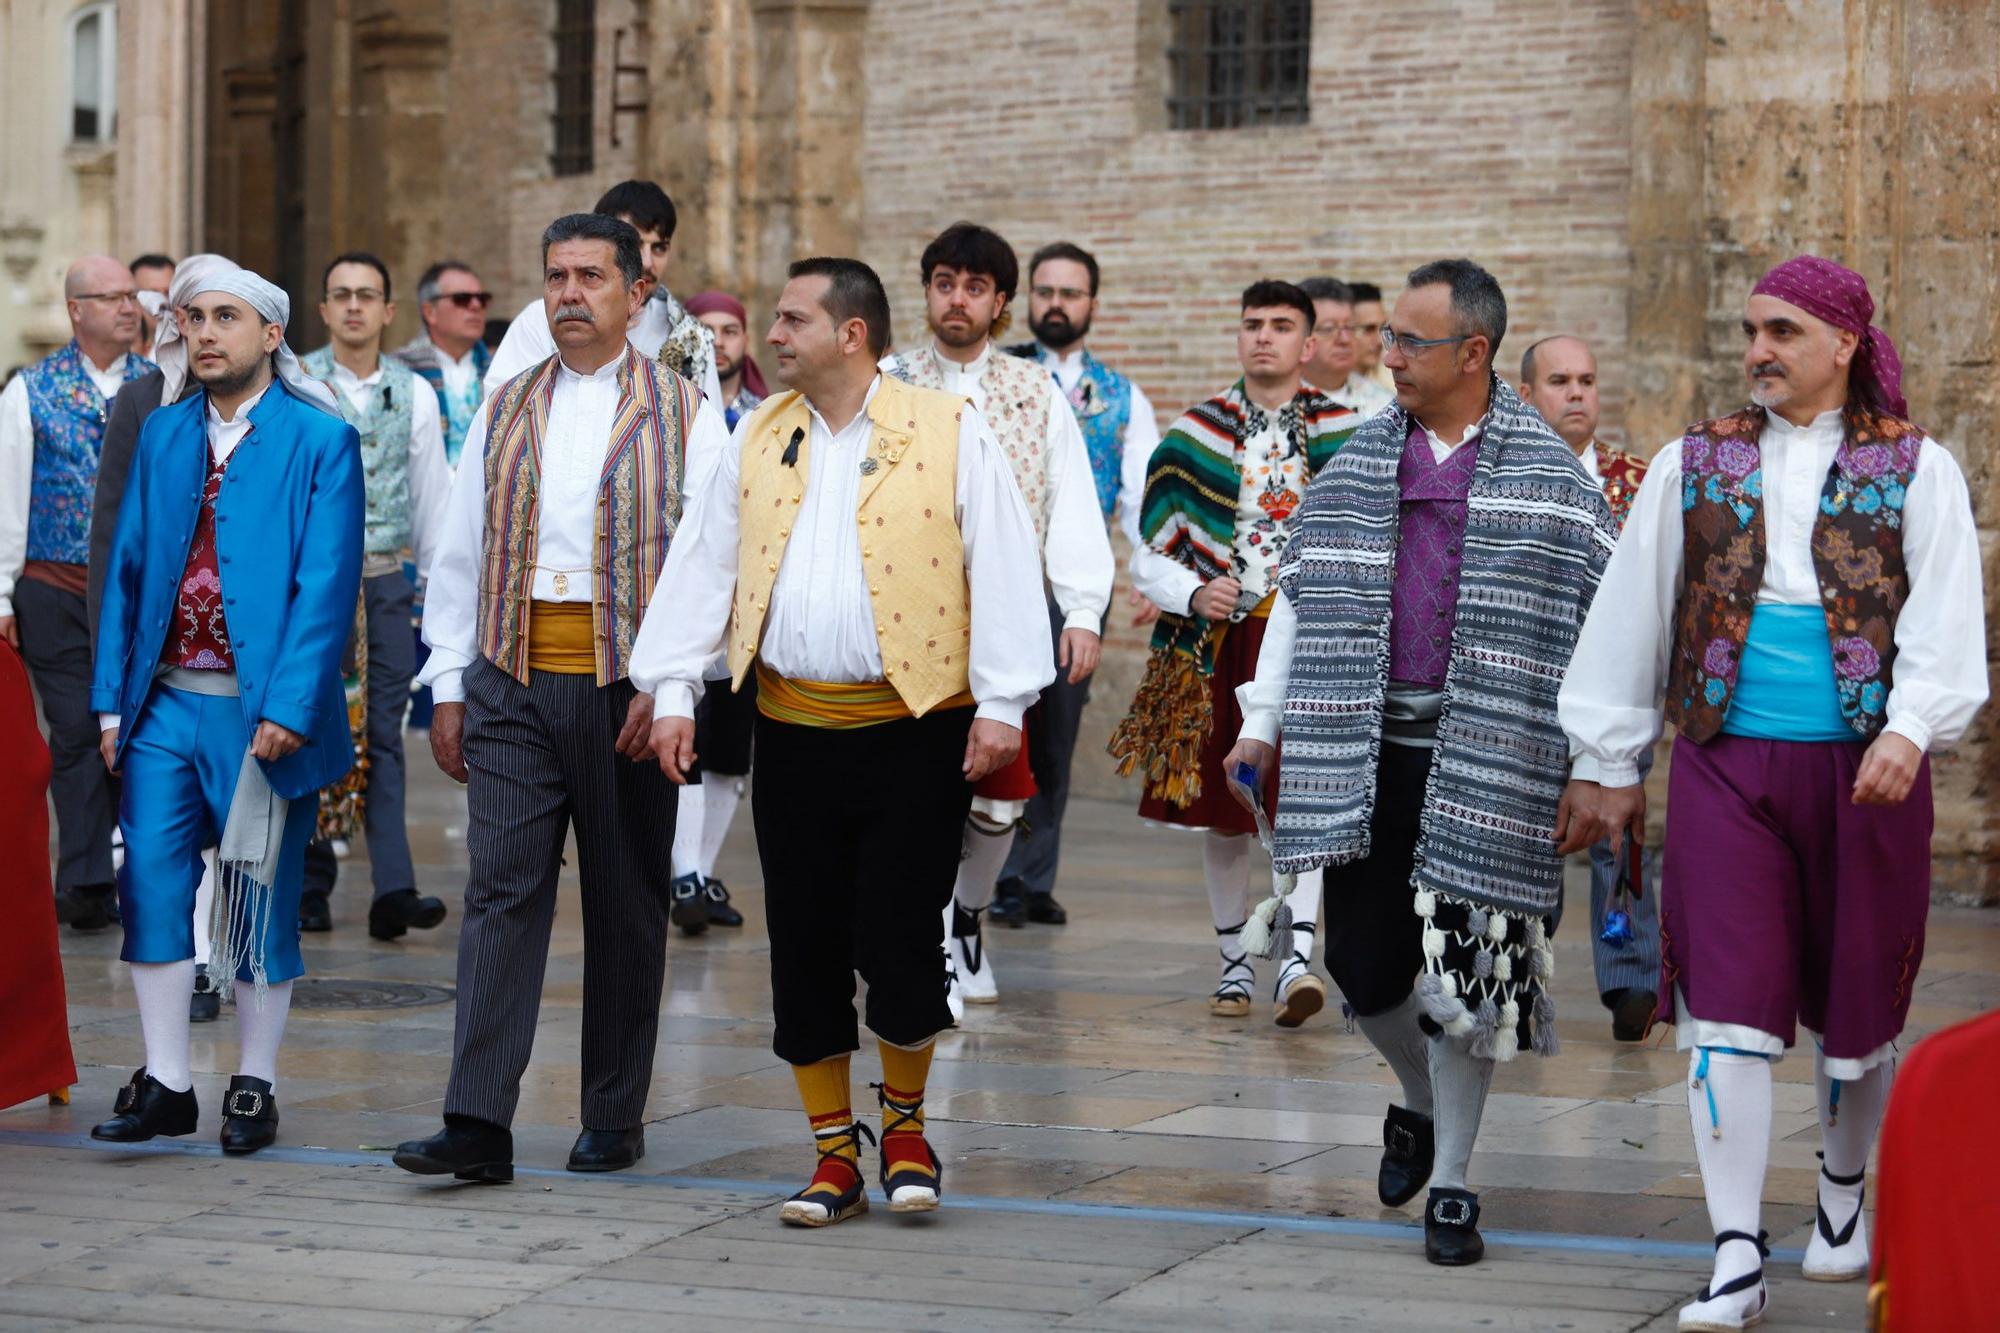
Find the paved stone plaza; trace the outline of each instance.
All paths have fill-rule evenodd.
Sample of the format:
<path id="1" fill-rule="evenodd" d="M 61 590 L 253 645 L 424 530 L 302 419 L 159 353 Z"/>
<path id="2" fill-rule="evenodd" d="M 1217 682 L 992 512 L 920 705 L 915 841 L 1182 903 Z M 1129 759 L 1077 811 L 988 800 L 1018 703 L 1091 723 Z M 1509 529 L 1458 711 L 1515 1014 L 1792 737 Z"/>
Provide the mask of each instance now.
<path id="1" fill-rule="evenodd" d="M 280 1144 L 252 1158 L 223 1160 L 214 1144 L 221 1092 L 235 1055 L 233 1018 L 194 1031 L 202 1132 L 131 1151 L 86 1137 L 141 1054 L 136 1012 L 115 934 L 63 937 L 80 1085 L 69 1108 L 28 1104 L 0 1114 L 0 1329 L 96 1325 L 387 1330 L 695 1325 L 921 1327 L 1662 1329 L 1708 1275 L 1710 1247 L 1681 1084 L 1686 1064 L 1670 1050 L 1613 1045 L 1575 929 L 1558 940 L 1563 1055 L 1502 1067 L 1473 1166 L 1490 1244 L 1487 1263 L 1465 1271 L 1427 1267 L 1414 1210 L 1384 1211 L 1373 1196 L 1388 1070 L 1333 1012 L 1292 1033 L 1272 1027 L 1261 999 L 1253 1021 L 1222 1024 L 1206 1014 L 1213 955 L 1193 839 L 1139 826 L 1123 805 L 1074 806 L 1063 891 L 1073 924 L 991 934 L 1004 1000 L 941 1041 L 928 1110 L 946 1170 L 946 1210 L 916 1221 L 878 1212 L 821 1233 L 781 1228 L 776 1208 L 812 1165 L 789 1071 L 769 1051 L 767 952 L 747 817 L 739 822 L 719 868 L 751 920 L 744 931 L 673 939 L 645 1162 L 618 1177 L 577 1177 L 560 1169 L 574 1132 L 582 944 L 570 876 L 547 977 L 541 1030 L 515 1130 L 520 1178 L 512 1187 L 455 1186 L 408 1176 L 388 1164 L 386 1147 L 435 1127 L 450 1054 L 456 910 L 464 870 L 462 796 L 424 763 L 413 765 L 412 827 L 423 885 L 455 905 L 446 929 L 387 946 L 366 938 L 366 859 L 347 862 L 332 935 L 306 937 L 314 997 L 302 986 L 282 1058 Z M 1818 1286 L 1798 1277 L 1818 1145 L 1807 1059 L 1778 1066 L 1777 1133 L 1767 1194 L 1775 1329 L 1859 1327 L 1863 1286 Z M 1923 1033 L 2000 1003 L 1994 915 L 1937 909 L 1911 1027 Z M 409 1008 L 316 1008 L 327 998 L 376 1003 L 393 997 L 390 982 L 418 986 Z M 857 1111 L 876 1072 L 872 1049 L 856 1060 Z"/>

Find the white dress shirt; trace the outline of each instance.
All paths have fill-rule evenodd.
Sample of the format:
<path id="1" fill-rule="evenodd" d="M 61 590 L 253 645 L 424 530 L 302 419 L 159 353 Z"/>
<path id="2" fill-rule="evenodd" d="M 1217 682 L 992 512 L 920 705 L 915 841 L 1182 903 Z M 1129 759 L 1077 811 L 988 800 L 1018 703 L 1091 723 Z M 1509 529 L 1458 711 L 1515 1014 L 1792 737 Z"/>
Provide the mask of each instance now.
<path id="1" fill-rule="evenodd" d="M 591 602 L 595 583 L 596 511 L 600 481 L 619 401 L 617 377 L 622 355 L 587 376 L 559 363 L 547 424 L 540 446 L 534 562 L 529 596 L 536 601 Z M 432 651 L 417 680 L 432 687 L 436 703 L 462 702 L 462 673 L 478 653 L 478 614 L 486 512 L 485 443 L 491 395 L 474 416 L 451 490 L 426 594 L 422 636 Z M 705 456 L 728 449 L 720 412 L 706 400 L 699 405 L 684 451 L 683 477 L 712 468 Z"/>
<path id="2" fill-rule="evenodd" d="M 17 374 L 0 395 L 0 617 L 13 616 L 12 593 L 26 561 L 27 538 L 31 507 L 34 445 L 32 411 L 25 375 Z M 108 420 L 109 402 L 123 386 L 126 362 L 122 353 L 107 370 L 96 367 L 87 354 L 80 358 L 89 377 L 106 400 L 105 412 Z"/>
<path id="3" fill-rule="evenodd" d="M 1559 717 L 1570 739 L 1576 777 L 1622 787 L 1638 782 L 1637 760 L 1660 736 L 1683 553 L 1681 442 L 1675 440 L 1653 458 L 1595 598 L 1559 695 Z M 1986 647 L 1979 544 L 1963 474 L 1948 451 L 1926 437 L 1903 508 L 1902 548 L 1911 588 L 1893 631 L 1897 650 L 1885 726 L 1925 750 L 1957 740 L 1987 696 Z M 1760 440 L 1767 556 L 1757 604 L 1819 606 L 1822 597 L 1810 544 L 1823 486 L 1843 437 L 1841 415 L 1832 410 L 1800 428 L 1769 412 Z"/>
<path id="4" fill-rule="evenodd" d="M 482 384 L 488 398 L 512 377 L 557 353 L 557 346 L 547 316 L 546 304 L 539 298 L 526 305 L 512 322 L 494 354 Z M 667 301 L 649 299 L 627 331 L 628 340 L 648 359 L 655 359 L 673 328 Z M 707 361 L 702 382 L 698 386 L 707 402 L 717 404 L 724 402 L 712 355 Z"/>
<path id="5" fill-rule="evenodd" d="M 1116 522 L 1134 550 L 1143 544 L 1140 532 L 1141 509 L 1148 465 L 1162 438 L 1153 406 L 1138 384 L 1128 378 L 1131 392 L 1129 415 L 1121 452 L 1120 484 L 1115 513 Z M 1080 342 L 1063 354 L 1043 346 L 1046 364 L 1066 396 L 1073 393 L 1084 372 L 1084 345 Z"/>
<path id="6" fill-rule="evenodd" d="M 1575 452 L 1586 475 L 1593 484 L 1602 486 L 1602 476 L 1598 466 L 1596 444 L 1594 439 Z"/>
<path id="7" fill-rule="evenodd" d="M 758 653 L 771 670 L 790 678 L 837 684 L 884 680 L 874 607 L 869 597 L 855 518 L 859 502 L 860 466 L 874 429 L 865 409 L 882 383 L 878 374 L 855 418 L 835 433 L 815 409 L 811 413 L 805 492 L 774 584 Z M 973 409 L 961 414 L 956 469 L 957 516 L 965 554 L 972 610 L 969 681 L 979 716 L 1019 728 L 1023 714 L 1055 676 L 1033 528 L 1010 469 L 982 416 Z M 638 688 L 655 695 L 655 716 L 692 717 L 708 668 L 723 655 L 737 575 L 741 450 L 750 418 L 743 419 L 730 446 L 708 474 L 672 547 L 634 645 L 631 676 Z"/>
<path id="8" fill-rule="evenodd" d="M 1356 371 L 1350 373 L 1346 382 L 1338 389 L 1321 389 L 1333 402 L 1356 412 L 1365 418 L 1374 416 L 1395 401 L 1393 392 Z"/>
<path id="9" fill-rule="evenodd" d="M 441 412 L 436 394 L 419 378 L 415 379 L 419 391 L 412 393 L 408 475 L 412 545 L 419 581 L 426 579 L 444 518 L 454 473 L 445 457 Z M 376 404 L 372 402 L 384 376 L 380 366 L 363 378 L 336 360 L 333 364 L 331 380 L 356 413 L 366 415 Z"/>
<path id="10" fill-rule="evenodd" d="M 477 344 L 470 346 L 462 357 L 454 358 L 433 342 L 436 361 L 447 393 L 454 398 L 466 392 L 472 385 L 477 374 L 476 357 Z"/>
<path id="11" fill-rule="evenodd" d="M 1056 603 L 1064 617 L 1064 627 L 1101 635 L 1117 570 L 1098 502 L 1088 449 L 1065 393 L 1051 392 L 1041 459 L 1047 481 L 1043 550 L 1044 569 Z M 983 416 L 988 398 L 982 378 L 994 356 L 1008 356 L 989 339 L 977 357 L 961 365 L 933 346 L 932 352 L 944 390 L 967 397 Z"/>

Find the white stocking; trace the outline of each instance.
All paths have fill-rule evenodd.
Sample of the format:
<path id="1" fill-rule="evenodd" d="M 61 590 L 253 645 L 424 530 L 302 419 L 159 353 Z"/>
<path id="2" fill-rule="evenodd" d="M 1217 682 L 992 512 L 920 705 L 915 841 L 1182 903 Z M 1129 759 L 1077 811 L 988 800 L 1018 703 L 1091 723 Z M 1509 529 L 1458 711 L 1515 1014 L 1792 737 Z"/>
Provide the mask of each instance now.
<path id="1" fill-rule="evenodd" d="M 238 1074 L 258 1078 L 276 1085 L 275 1063 L 286 1025 L 293 989 L 293 981 L 269 984 L 263 996 L 258 995 L 253 987 L 239 987 L 236 992 L 241 1050 Z"/>
<path id="2" fill-rule="evenodd" d="M 1205 880 L 1215 928 L 1219 931 L 1241 927 L 1247 919 L 1249 894 L 1248 875 L 1251 838 L 1247 835 L 1209 831 L 1204 834 L 1203 856 Z"/>
<path id="3" fill-rule="evenodd" d="M 1299 874 L 1295 887 L 1285 900 L 1295 927 L 1316 927 L 1320 912 L 1324 874 L 1324 870 L 1313 870 Z"/>
<path id="4" fill-rule="evenodd" d="M 704 879 L 712 877 L 715 865 L 729 830 L 741 797 L 743 784 L 741 777 L 718 775 L 705 776 L 700 788 L 705 809 L 702 819 L 698 870 Z"/>
<path id="5" fill-rule="evenodd" d="M 1772 1125 L 1772 1079 L 1769 1061 L 1765 1056 L 1699 1048 L 1692 1051 L 1688 1096 L 1691 1123 L 1712 1229 L 1718 1235 L 1729 1230 L 1755 1236 L 1760 1232 L 1761 1203 Z M 1711 1290 L 1760 1267 L 1763 1259 L 1755 1246 L 1745 1241 L 1732 1241 L 1717 1248 Z"/>
<path id="6" fill-rule="evenodd" d="M 169 1089 L 181 1093 L 191 1088 L 189 998 L 193 987 L 195 963 L 192 958 L 178 962 L 159 964 L 134 963 L 130 965 L 142 1025 L 148 1074 Z"/>
<path id="7" fill-rule="evenodd" d="M 677 878 L 693 873 L 699 873 L 706 804 L 703 793 L 710 779 L 706 778 L 700 783 L 681 786 L 678 791 L 675 830 L 670 856 L 672 873 Z"/>
<path id="8" fill-rule="evenodd" d="M 203 875 L 197 887 L 193 919 L 194 959 L 195 964 L 207 964 L 210 954 L 209 923 L 213 900 L 216 865 L 216 849 L 211 848 L 203 852 Z"/>
<path id="9" fill-rule="evenodd" d="M 1014 841 L 1016 827 L 1011 823 L 995 828 L 993 822 L 974 812 L 968 817 L 964 831 L 962 858 L 955 883 L 954 896 L 959 906 L 969 912 L 983 911 L 992 902 L 997 881 Z"/>

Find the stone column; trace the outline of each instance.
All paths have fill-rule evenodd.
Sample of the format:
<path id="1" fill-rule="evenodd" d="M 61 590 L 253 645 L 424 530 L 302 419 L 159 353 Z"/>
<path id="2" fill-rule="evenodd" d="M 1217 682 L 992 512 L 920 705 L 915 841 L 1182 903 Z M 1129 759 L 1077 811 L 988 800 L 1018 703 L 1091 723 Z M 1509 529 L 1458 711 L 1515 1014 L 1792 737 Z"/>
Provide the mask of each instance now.
<path id="1" fill-rule="evenodd" d="M 354 26 L 356 78 L 349 162 L 349 215 L 339 248 L 370 247 L 390 265 L 399 314 L 385 336 L 385 348 L 399 347 L 422 328 L 415 287 L 424 267 L 450 250 L 455 208 L 441 166 L 450 150 L 447 139 L 449 32 L 446 0 L 379 5 L 358 17 Z"/>
<path id="2" fill-rule="evenodd" d="M 194 231 L 194 167 L 202 105 L 189 91 L 200 85 L 193 71 L 200 41 L 198 0 L 159 0 L 149 4 L 119 6 L 118 43 L 121 51 L 113 251 L 124 260 L 145 251 L 161 251 L 178 258 L 198 247 Z"/>

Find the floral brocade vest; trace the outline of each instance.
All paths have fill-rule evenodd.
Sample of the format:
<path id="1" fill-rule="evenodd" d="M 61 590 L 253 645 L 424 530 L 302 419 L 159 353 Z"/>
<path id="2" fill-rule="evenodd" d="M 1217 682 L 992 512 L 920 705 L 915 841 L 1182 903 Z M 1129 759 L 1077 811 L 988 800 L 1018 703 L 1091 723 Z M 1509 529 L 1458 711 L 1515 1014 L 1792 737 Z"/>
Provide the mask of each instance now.
<path id="1" fill-rule="evenodd" d="M 1697 744 L 1719 733 L 1728 710 L 1767 558 L 1760 449 L 1764 410 L 1753 408 L 1691 428 L 1682 445 L 1684 562 L 1666 700 L 1667 719 Z M 1840 712 L 1859 739 L 1871 739 L 1882 729 L 1896 651 L 1894 625 L 1910 588 L 1902 544 L 1902 511 L 1924 437 L 1921 429 L 1889 415 L 1850 416 L 1822 491 L 1810 545 L 1827 626 Z"/>

